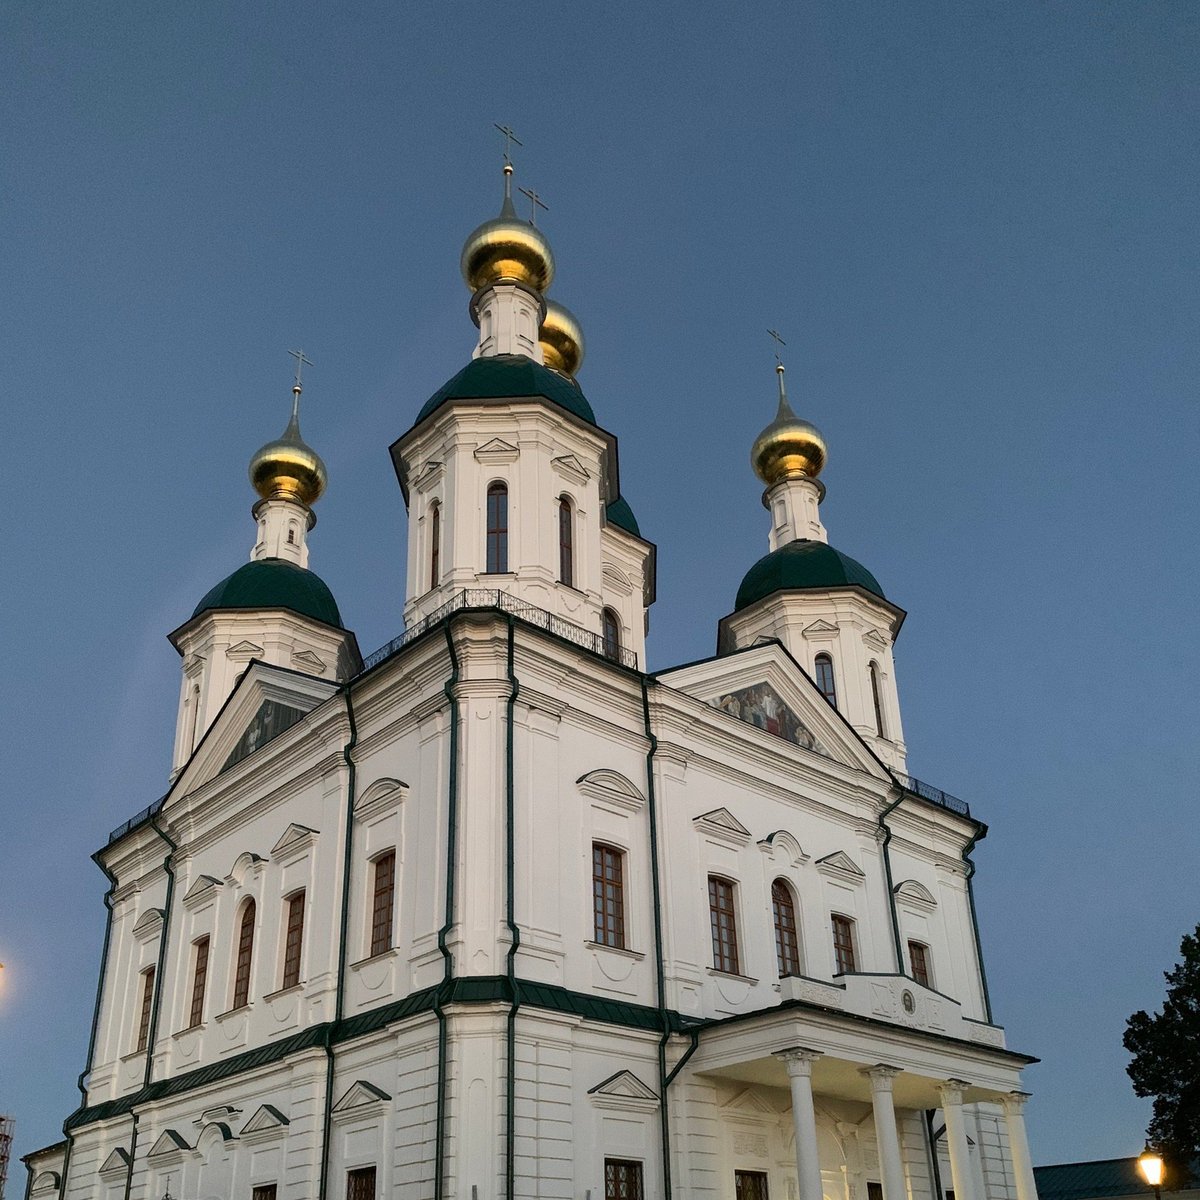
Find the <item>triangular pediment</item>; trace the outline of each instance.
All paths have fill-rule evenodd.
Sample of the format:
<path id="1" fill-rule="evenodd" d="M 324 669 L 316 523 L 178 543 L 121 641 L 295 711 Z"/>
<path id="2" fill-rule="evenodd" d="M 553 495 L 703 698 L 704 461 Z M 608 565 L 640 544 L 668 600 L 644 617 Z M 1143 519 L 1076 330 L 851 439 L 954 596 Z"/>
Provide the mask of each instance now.
<path id="1" fill-rule="evenodd" d="M 767 735 L 838 764 L 864 772 L 890 784 L 890 775 L 873 751 L 828 702 L 804 670 L 778 641 L 774 640 L 739 651 L 659 673 L 658 682 L 692 696 L 730 719 L 755 728 L 754 739 Z"/>
<path id="2" fill-rule="evenodd" d="M 176 1129 L 168 1128 L 161 1133 L 148 1152 L 148 1158 L 161 1158 L 179 1154 L 190 1151 L 192 1147 L 183 1136 Z"/>
<path id="3" fill-rule="evenodd" d="M 308 847 L 317 835 L 318 831 L 298 823 L 290 823 L 270 851 L 273 858 L 286 857 Z"/>
<path id="4" fill-rule="evenodd" d="M 658 1097 L 655 1091 L 629 1070 L 621 1070 L 590 1089 L 588 1093 L 594 1102 L 606 1107 L 643 1110 L 656 1108 L 658 1104 Z"/>
<path id="5" fill-rule="evenodd" d="M 848 854 L 843 851 L 836 851 L 817 860 L 816 865 L 828 872 L 849 876 L 859 879 L 865 878 L 865 874 Z"/>
<path id="6" fill-rule="evenodd" d="M 241 1129 L 241 1136 L 268 1133 L 285 1128 L 290 1124 L 289 1119 L 276 1107 L 268 1103 L 260 1106 Z"/>
<path id="7" fill-rule="evenodd" d="M 884 651 L 888 649 L 891 644 L 891 640 L 879 630 L 873 628 L 863 635 L 863 639 L 864 643 L 880 651 Z"/>
<path id="8" fill-rule="evenodd" d="M 310 650 L 304 649 L 292 655 L 292 665 L 311 674 L 324 675 L 328 665 L 316 654 Z"/>
<path id="9" fill-rule="evenodd" d="M 247 660 L 254 658 L 261 657 L 264 652 L 263 647 L 244 639 L 225 651 L 227 658 L 238 660 Z"/>
<path id="10" fill-rule="evenodd" d="M 230 696 L 205 734 L 191 759 L 181 771 L 172 788 L 172 795 L 183 795 L 250 757 L 303 718 L 337 690 L 336 682 L 254 660 L 245 670 Z"/>
<path id="11" fill-rule="evenodd" d="M 184 906 L 190 909 L 197 907 L 213 896 L 217 888 L 223 886 L 223 881 L 209 875 L 201 874 L 196 879 L 183 897 Z"/>
<path id="12" fill-rule="evenodd" d="M 836 634 L 839 630 L 839 626 L 822 618 L 815 621 L 803 628 L 802 633 L 807 637 Z"/>
<path id="13" fill-rule="evenodd" d="M 720 808 L 700 815 L 693 819 L 693 823 L 696 828 L 720 839 L 742 845 L 749 841 L 750 831 L 725 808 Z"/>
<path id="14" fill-rule="evenodd" d="M 375 1085 L 366 1080 L 356 1080 L 331 1109 L 333 1113 L 342 1113 L 392 1099 L 391 1096 Z"/>
<path id="15" fill-rule="evenodd" d="M 474 457 L 479 461 L 504 462 L 515 460 L 519 454 L 518 448 L 500 438 L 494 438 L 489 441 L 474 451 Z"/>
<path id="16" fill-rule="evenodd" d="M 128 1152 L 122 1147 L 116 1147 L 108 1154 L 99 1168 L 99 1174 L 103 1177 L 119 1174 L 123 1175 L 127 1172 L 129 1161 Z"/>
<path id="17" fill-rule="evenodd" d="M 552 459 L 552 465 L 559 474 L 578 484 L 585 484 L 589 478 L 589 473 L 579 458 L 573 452 L 568 454 Z"/>

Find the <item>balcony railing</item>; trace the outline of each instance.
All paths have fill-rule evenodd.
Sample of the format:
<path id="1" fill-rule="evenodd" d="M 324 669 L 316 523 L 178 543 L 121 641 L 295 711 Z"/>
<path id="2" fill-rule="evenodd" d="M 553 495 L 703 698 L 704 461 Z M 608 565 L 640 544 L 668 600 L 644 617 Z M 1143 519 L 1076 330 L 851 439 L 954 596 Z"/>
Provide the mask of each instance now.
<path id="1" fill-rule="evenodd" d="M 110 832 L 107 845 L 110 845 L 124 836 L 136 826 L 141 824 L 161 809 L 166 798 L 165 794 L 142 810 L 121 825 Z"/>
<path id="2" fill-rule="evenodd" d="M 636 669 L 638 660 L 632 650 L 607 644 L 603 636 L 522 600 L 507 592 L 496 589 L 464 589 L 454 595 L 441 606 L 406 629 L 403 633 L 375 651 L 364 660 L 364 671 L 377 665 L 454 613 L 470 609 L 497 609 L 510 614 L 527 624 L 534 626 L 626 667 Z"/>
<path id="3" fill-rule="evenodd" d="M 964 801 L 916 778 L 900 772 L 894 772 L 895 777 L 906 790 L 948 810 L 963 816 L 970 816 L 970 806 Z"/>

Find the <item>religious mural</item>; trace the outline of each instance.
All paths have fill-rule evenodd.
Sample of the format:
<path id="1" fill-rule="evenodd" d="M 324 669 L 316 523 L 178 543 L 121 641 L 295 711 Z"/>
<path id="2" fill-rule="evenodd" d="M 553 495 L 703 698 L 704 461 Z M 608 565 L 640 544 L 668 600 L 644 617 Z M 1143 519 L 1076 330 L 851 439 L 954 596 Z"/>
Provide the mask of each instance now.
<path id="1" fill-rule="evenodd" d="M 712 706 L 806 749 L 831 757 L 828 750 L 787 706 L 775 690 L 767 683 L 763 683 L 728 693 L 709 702 Z"/>

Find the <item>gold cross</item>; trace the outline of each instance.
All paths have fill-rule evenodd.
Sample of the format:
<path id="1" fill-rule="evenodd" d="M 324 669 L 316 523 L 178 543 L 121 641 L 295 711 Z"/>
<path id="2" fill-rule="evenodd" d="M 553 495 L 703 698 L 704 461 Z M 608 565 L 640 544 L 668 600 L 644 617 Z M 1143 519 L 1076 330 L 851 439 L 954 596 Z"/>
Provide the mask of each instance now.
<path id="1" fill-rule="evenodd" d="M 501 125 L 494 122 L 494 127 L 505 137 L 504 159 L 505 163 L 511 165 L 510 150 L 512 143 L 522 147 L 523 144 L 516 136 L 515 132 L 507 125 Z"/>
<path id="2" fill-rule="evenodd" d="M 530 223 L 536 226 L 536 214 L 539 207 L 548 212 L 548 207 L 534 190 L 523 187 L 518 190 L 531 201 L 531 214 Z"/>

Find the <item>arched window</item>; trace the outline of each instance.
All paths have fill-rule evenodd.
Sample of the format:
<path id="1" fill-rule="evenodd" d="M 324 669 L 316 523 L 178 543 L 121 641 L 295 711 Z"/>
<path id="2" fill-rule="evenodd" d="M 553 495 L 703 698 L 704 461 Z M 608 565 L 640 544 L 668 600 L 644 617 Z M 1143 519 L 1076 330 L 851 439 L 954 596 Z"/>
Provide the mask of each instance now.
<path id="1" fill-rule="evenodd" d="M 800 975 L 800 956 L 795 907 L 791 891 L 787 883 L 777 878 L 772 885 L 771 894 L 779 976 Z"/>
<path id="2" fill-rule="evenodd" d="M 197 743 L 200 700 L 200 692 L 198 684 L 192 687 L 190 695 L 190 706 L 191 710 L 189 715 L 190 725 L 189 751 L 194 751 Z"/>
<path id="3" fill-rule="evenodd" d="M 232 1008 L 237 1009 L 248 1004 L 249 998 L 256 906 L 253 898 L 248 898 L 243 906 L 239 925 Z"/>
<path id="4" fill-rule="evenodd" d="M 295 526 L 289 526 L 287 534 L 287 544 L 292 545 L 296 544 L 295 530 Z"/>
<path id="5" fill-rule="evenodd" d="M 497 482 L 488 486 L 487 497 L 486 573 L 506 573 L 508 569 L 508 491 L 505 484 Z"/>
<path id="6" fill-rule="evenodd" d="M 573 586 L 573 528 L 574 522 L 571 501 L 566 495 L 559 499 L 558 510 L 560 564 L 559 581 L 569 586 Z"/>
<path id="7" fill-rule="evenodd" d="M 882 738 L 886 736 L 881 703 L 878 668 L 876 662 L 872 661 L 869 665 L 869 674 L 874 711 L 877 735 Z"/>
<path id="8" fill-rule="evenodd" d="M 816 656 L 815 661 L 816 680 L 818 688 L 829 703 L 836 708 L 837 704 L 836 689 L 832 657 L 827 653 L 821 653 Z"/>
<path id="9" fill-rule="evenodd" d="M 615 611 L 609 608 L 604 608 L 602 616 L 603 642 L 603 651 L 606 656 L 612 659 L 618 659 L 621 647 L 620 622 Z"/>
<path id="10" fill-rule="evenodd" d="M 430 507 L 430 588 L 437 587 L 440 581 L 440 504 L 435 501 Z"/>

